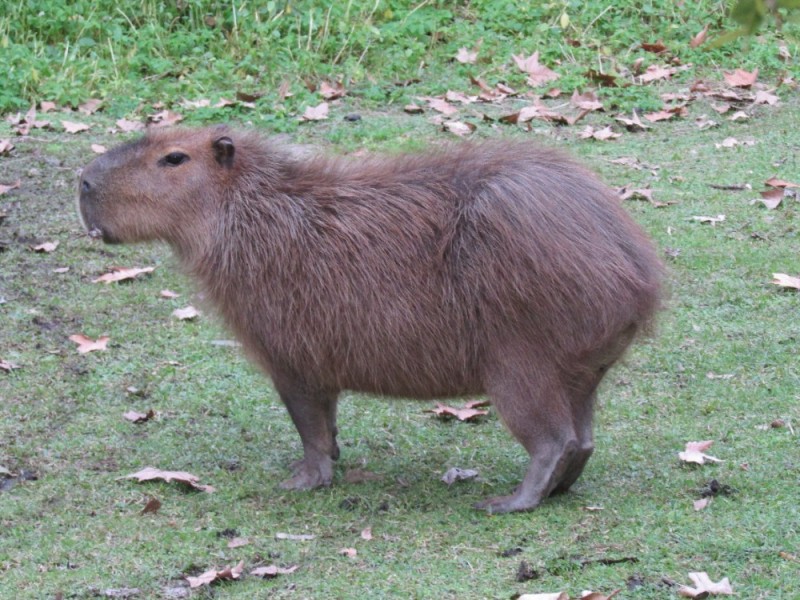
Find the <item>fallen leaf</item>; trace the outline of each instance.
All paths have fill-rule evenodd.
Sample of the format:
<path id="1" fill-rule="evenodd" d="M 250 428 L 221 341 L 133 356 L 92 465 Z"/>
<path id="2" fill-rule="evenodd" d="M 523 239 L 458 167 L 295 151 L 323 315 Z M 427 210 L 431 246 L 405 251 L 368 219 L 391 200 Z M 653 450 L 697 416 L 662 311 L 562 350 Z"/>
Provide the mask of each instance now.
<path id="1" fill-rule="evenodd" d="M 723 75 L 727 84 L 733 87 L 749 88 L 756 82 L 758 74 L 758 69 L 756 69 L 752 72 L 748 72 L 741 69 L 736 69 L 732 72 L 724 72 Z"/>
<path id="2" fill-rule="evenodd" d="M 615 117 L 615 121 L 616 120 L 624 124 L 628 130 L 632 131 L 639 130 L 645 130 L 651 127 L 641 122 L 635 110 L 632 115 L 632 118 L 628 119 L 627 117 L 621 116 Z"/>
<path id="3" fill-rule="evenodd" d="M 15 148 L 14 144 L 8 139 L 0 139 L 0 155 L 9 153 Z"/>
<path id="4" fill-rule="evenodd" d="M 173 291 L 166 289 L 160 291 L 160 297 L 168 299 L 171 299 L 178 298 L 180 295 Z"/>
<path id="5" fill-rule="evenodd" d="M 465 403 L 463 408 L 468 408 L 473 409 L 487 407 L 491 405 L 491 401 L 484 399 L 477 400 L 470 400 Z"/>
<path id="6" fill-rule="evenodd" d="M 329 106 L 327 102 L 323 102 L 315 107 L 307 107 L 301 117 L 300 121 L 310 121 L 323 120 L 328 118 L 329 110 Z"/>
<path id="7" fill-rule="evenodd" d="M 114 282 L 118 282 L 133 279 L 142 274 L 150 273 L 154 271 L 155 267 L 135 268 L 122 268 L 112 267 L 111 271 L 93 280 L 92 283 L 100 283 L 100 282 L 108 284 Z"/>
<path id="8" fill-rule="evenodd" d="M 32 250 L 39 253 L 50 253 L 56 250 L 59 245 L 58 240 L 53 242 L 47 242 L 33 246 L 32 245 Z"/>
<path id="9" fill-rule="evenodd" d="M 1 359 L 0 360 L 0 369 L 6 372 L 10 372 L 13 370 L 20 369 L 21 367 L 14 363 Z"/>
<path id="10" fill-rule="evenodd" d="M 300 541 L 310 541 L 317 537 L 313 534 L 296 534 L 282 533 L 280 532 L 275 534 L 275 538 L 279 540 Z"/>
<path id="11" fill-rule="evenodd" d="M 711 107 L 717 112 L 721 114 L 724 114 L 729 111 L 732 107 L 729 103 L 718 103 L 720 104 L 711 103 Z"/>
<path id="12" fill-rule="evenodd" d="M 461 421 L 469 421 L 488 414 L 488 411 L 471 408 L 456 408 L 445 405 L 441 403 L 437 402 L 435 408 L 425 411 L 433 413 L 439 418 L 446 419 L 454 417 Z"/>
<path id="13" fill-rule="evenodd" d="M 585 74 L 586 77 L 593 81 L 606 87 L 617 87 L 616 76 L 614 75 L 600 72 L 594 69 L 589 69 Z"/>
<path id="14" fill-rule="evenodd" d="M 282 575 L 294 573 L 299 568 L 297 564 L 290 567 L 279 567 L 275 565 L 268 565 L 270 566 L 259 567 L 250 571 L 250 575 L 266 578 L 273 578 Z"/>
<path id="15" fill-rule="evenodd" d="M 176 309 L 172 312 L 172 316 L 180 320 L 192 320 L 198 317 L 201 313 L 194 307 L 191 305 L 181 309 Z"/>
<path id="16" fill-rule="evenodd" d="M 145 124 L 140 121 L 133 121 L 126 119 L 122 118 L 117 120 L 115 124 L 122 132 L 127 133 L 144 130 Z"/>
<path id="17" fill-rule="evenodd" d="M 539 63 L 539 52 L 537 51 L 526 59 L 521 56 L 511 55 L 519 69 L 528 75 L 527 83 L 532 87 L 537 87 L 559 78 L 561 76 L 545 66 Z"/>
<path id="18" fill-rule="evenodd" d="M 718 123 L 715 121 L 707 118 L 706 115 L 701 115 L 695 119 L 695 123 L 700 130 L 711 129 L 709 128 L 717 127 Z"/>
<path id="19" fill-rule="evenodd" d="M 570 600 L 568 594 L 564 592 L 558 593 L 548 593 L 526 594 L 519 595 L 516 600 Z"/>
<path id="20" fill-rule="evenodd" d="M 642 49 L 646 51 L 658 54 L 665 52 L 667 48 L 661 39 L 654 43 L 648 43 L 644 42 L 640 44 Z"/>
<path id="21" fill-rule="evenodd" d="M 364 482 L 383 479 L 381 475 L 365 470 L 358 468 L 353 469 L 349 469 L 345 472 L 344 479 L 346 483 L 353 484 L 364 483 Z"/>
<path id="22" fill-rule="evenodd" d="M 477 129 L 475 124 L 456 121 L 447 121 L 442 124 L 442 129 L 461 137 L 468 136 Z"/>
<path id="23" fill-rule="evenodd" d="M 16 182 L 10 185 L 6 185 L 0 184 L 0 195 L 3 195 L 12 190 L 20 188 L 21 184 L 21 180 L 17 180 Z"/>
<path id="24" fill-rule="evenodd" d="M 55 102 L 47 101 L 41 101 L 40 104 L 40 112 L 45 113 L 56 110 L 57 106 Z"/>
<path id="25" fill-rule="evenodd" d="M 462 92 L 449 90 L 445 94 L 445 100 L 449 102 L 456 102 L 465 105 L 473 103 L 477 101 L 478 97 L 476 96 L 470 96 Z"/>
<path id="26" fill-rule="evenodd" d="M 755 104 L 767 104 L 773 106 L 779 104 L 779 97 L 764 90 L 760 90 L 756 92 L 755 98 L 753 102 Z"/>
<path id="27" fill-rule="evenodd" d="M 181 102 L 181 106 L 186 109 L 191 109 L 204 108 L 208 107 L 212 104 L 209 99 L 192 100 L 186 100 L 186 99 Z"/>
<path id="28" fill-rule="evenodd" d="M 677 68 L 673 67 L 668 67 L 660 65 L 650 65 L 639 78 L 641 83 L 647 83 L 662 79 L 669 79 L 677 72 Z"/>
<path id="29" fill-rule="evenodd" d="M 324 100 L 334 100 L 343 97 L 346 93 L 343 83 L 338 81 L 331 84 L 327 81 L 322 81 L 319 88 L 319 92 Z"/>
<path id="30" fill-rule="evenodd" d="M 241 575 L 244 569 L 244 562 L 242 561 L 234 567 L 227 567 L 222 570 L 209 570 L 196 577 L 185 576 L 190 588 L 196 588 L 214 583 L 219 581 L 234 580 L 238 579 Z"/>
<path id="31" fill-rule="evenodd" d="M 409 104 L 404 107 L 403 111 L 409 114 L 420 114 L 424 112 L 423 108 L 415 104 Z"/>
<path id="32" fill-rule="evenodd" d="M 708 506 L 711 501 L 711 497 L 706 497 L 700 499 L 693 502 L 693 507 L 695 511 L 699 511 L 704 509 Z"/>
<path id="33" fill-rule="evenodd" d="M 458 112 L 458 108 L 452 105 L 442 98 L 427 98 L 428 103 L 430 108 L 446 116 L 450 116 Z"/>
<path id="34" fill-rule="evenodd" d="M 148 116 L 147 121 L 149 126 L 157 128 L 172 126 L 183 120 L 183 116 L 180 114 L 166 109 Z"/>
<path id="35" fill-rule="evenodd" d="M 479 472 L 473 469 L 463 469 L 456 467 L 452 467 L 445 472 L 441 478 L 441 480 L 449 486 L 455 482 L 474 478 L 478 476 Z"/>
<path id="36" fill-rule="evenodd" d="M 151 409 L 146 413 L 142 413 L 134 411 L 129 411 L 124 413 L 123 416 L 125 419 L 133 423 L 142 423 L 150 420 L 155 417 L 155 412 Z"/>
<path id="37" fill-rule="evenodd" d="M 354 548 L 343 548 L 339 550 L 339 554 L 345 555 L 346 556 L 350 558 L 356 558 L 358 553 L 356 549 Z"/>
<path id="38" fill-rule="evenodd" d="M 718 582 L 712 582 L 707 573 L 703 572 L 694 572 L 688 574 L 695 587 L 683 586 L 677 592 L 682 596 L 692 598 L 705 598 L 709 594 L 716 594 L 733 595 L 733 590 L 727 577 Z"/>
<path id="39" fill-rule="evenodd" d="M 582 94 L 578 94 L 577 90 L 575 90 L 570 100 L 571 104 L 579 108 L 590 111 L 603 110 L 603 105 L 598 99 L 594 91 L 587 91 Z"/>
<path id="40" fill-rule="evenodd" d="M 581 133 L 579 137 L 583 139 L 594 139 L 602 141 L 619 138 L 621 134 L 613 132 L 610 126 L 595 130 L 594 126 L 587 125 L 585 129 Z"/>
<path id="41" fill-rule="evenodd" d="M 90 115 L 94 113 L 98 110 L 102 103 L 102 101 L 98 99 L 88 99 L 84 104 L 79 105 L 78 110 L 82 113 L 86 115 Z"/>
<path id="42" fill-rule="evenodd" d="M 598 506 L 586 506 L 581 509 L 590 512 L 595 512 L 605 510 L 604 507 Z"/>
<path id="43" fill-rule="evenodd" d="M 758 202 L 762 203 L 767 209 L 774 210 L 781 204 L 784 194 L 784 190 L 777 188 L 761 192 L 761 198 L 753 200 L 750 204 Z"/>
<path id="44" fill-rule="evenodd" d="M 99 144 L 92 144 L 90 149 L 94 152 L 98 154 L 102 154 L 106 152 L 107 150 L 108 149 L 104 146 Z"/>
<path id="45" fill-rule="evenodd" d="M 738 146 L 750 146 L 755 144 L 755 142 L 751 140 L 739 141 L 738 139 L 731 137 L 725 139 L 720 143 L 715 143 L 715 147 L 718 149 L 725 148 L 732 148 Z"/>
<path id="46" fill-rule="evenodd" d="M 597 592 L 593 592 L 585 591 L 581 593 L 580 600 L 609 600 L 618 594 L 622 589 L 616 589 L 610 595 L 605 595 Z"/>
<path id="47" fill-rule="evenodd" d="M 460 47 L 455 57 L 455 60 L 463 64 L 475 64 L 477 60 L 477 50 L 469 50 L 465 47 Z"/>
<path id="48" fill-rule="evenodd" d="M 785 287 L 792 288 L 800 290 L 800 277 L 791 276 L 787 274 L 781 273 L 773 273 L 773 278 L 772 283 L 781 287 Z"/>
<path id="49" fill-rule="evenodd" d="M 89 125 L 82 123 L 68 121 L 62 120 L 61 123 L 67 133 L 73 134 L 88 130 L 90 127 Z"/>
<path id="50" fill-rule="evenodd" d="M 678 453 L 680 460 L 690 463 L 694 463 L 702 465 L 707 460 L 714 462 L 722 462 L 721 460 L 704 453 L 713 443 L 713 441 L 701 441 L 699 442 L 687 442 L 684 451 Z"/>
<path id="51" fill-rule="evenodd" d="M 241 102 L 249 106 L 264 96 L 266 92 L 260 91 L 249 92 L 240 90 L 236 92 L 236 98 Z"/>
<path id="52" fill-rule="evenodd" d="M 711 216 L 693 216 L 691 219 L 702 223 L 710 223 L 713 227 L 718 223 L 725 221 L 725 215 L 720 214 L 715 217 Z"/>
<path id="53" fill-rule="evenodd" d="M 248 538 L 234 537 L 226 544 L 229 549 L 233 549 L 245 546 L 250 544 L 250 540 Z"/>
<path id="54" fill-rule="evenodd" d="M 363 540 L 368 541 L 369 541 L 373 539 L 372 531 L 371 527 L 367 527 L 361 531 L 360 536 Z"/>
<path id="55" fill-rule="evenodd" d="M 156 480 L 162 480 L 168 483 L 174 481 L 185 484 L 192 488 L 209 493 L 216 491 L 212 486 L 199 484 L 199 477 L 187 472 L 183 472 L 165 471 L 151 467 L 147 467 L 137 472 L 123 477 L 124 478 L 135 478 L 140 482 Z"/>
<path id="56" fill-rule="evenodd" d="M 656 111 L 658 112 L 647 113 L 643 116 L 650 122 L 655 122 L 672 119 L 676 116 L 676 112 L 666 110 Z"/>
<path id="57" fill-rule="evenodd" d="M 70 335 L 69 339 L 77 344 L 78 344 L 77 351 L 81 354 L 85 354 L 89 352 L 101 350 L 103 351 L 107 350 L 107 344 L 110 339 L 108 336 L 103 336 L 94 341 L 82 334 Z"/>
<path id="58" fill-rule="evenodd" d="M 156 514 L 163 504 L 155 497 L 150 497 L 146 503 L 140 514 Z"/>
<path id="59" fill-rule="evenodd" d="M 791 182 L 784 180 L 776 178 L 771 178 L 765 181 L 765 185 L 772 187 L 781 188 L 800 188 L 800 184 Z"/>
<path id="60" fill-rule="evenodd" d="M 737 111 L 729 117 L 728 116 L 728 120 L 733 121 L 746 120 L 750 118 L 750 116 L 744 111 Z"/>
<path id="61" fill-rule="evenodd" d="M 702 30 L 697 34 L 693 37 L 689 44 L 691 48 L 696 48 L 702 45 L 706 40 L 709 27 L 709 24 L 706 24 Z"/>

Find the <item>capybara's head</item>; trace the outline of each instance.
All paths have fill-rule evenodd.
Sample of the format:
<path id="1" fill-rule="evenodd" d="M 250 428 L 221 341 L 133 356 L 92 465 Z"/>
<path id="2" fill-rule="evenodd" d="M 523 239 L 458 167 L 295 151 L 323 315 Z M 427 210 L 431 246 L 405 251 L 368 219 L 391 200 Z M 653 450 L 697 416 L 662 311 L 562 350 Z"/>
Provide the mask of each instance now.
<path id="1" fill-rule="evenodd" d="M 84 169 L 79 182 L 79 207 L 82 221 L 92 237 L 101 237 L 107 243 L 137 242 L 160 239 L 169 241 L 177 223 L 199 217 L 210 208 L 208 204 L 218 197 L 213 191 L 224 189 L 226 181 L 233 173 L 235 161 L 235 147 L 229 129 L 218 128 L 192 130 L 178 129 L 156 130 L 135 141 L 115 148 L 96 158 Z"/>

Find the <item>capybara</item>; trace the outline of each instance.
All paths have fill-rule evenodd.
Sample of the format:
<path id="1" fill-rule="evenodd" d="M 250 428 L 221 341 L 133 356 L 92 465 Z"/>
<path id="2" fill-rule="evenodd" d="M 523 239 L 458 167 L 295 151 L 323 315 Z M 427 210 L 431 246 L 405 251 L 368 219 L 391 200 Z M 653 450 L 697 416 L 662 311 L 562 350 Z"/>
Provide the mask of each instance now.
<path id="1" fill-rule="evenodd" d="M 487 394 L 502 420 L 531 456 L 522 484 L 510 495 L 488 499 L 476 506 L 497 513 L 535 508 L 547 495 L 567 490 L 579 476 L 593 450 L 592 417 L 598 383 L 636 335 L 648 325 L 658 306 L 662 266 L 649 240 L 621 207 L 618 197 L 588 172 L 558 152 L 524 141 L 501 140 L 454 145 L 417 154 L 351 158 L 304 154 L 260 134 L 223 127 L 157 130 L 99 156 L 84 169 L 79 186 L 81 217 L 90 234 L 111 243 L 163 240 L 168 243 L 251 357 L 270 376 L 300 435 L 304 453 L 283 488 L 300 489 L 329 485 L 338 454 L 336 421 L 337 397 L 342 390 L 421 399 Z"/>

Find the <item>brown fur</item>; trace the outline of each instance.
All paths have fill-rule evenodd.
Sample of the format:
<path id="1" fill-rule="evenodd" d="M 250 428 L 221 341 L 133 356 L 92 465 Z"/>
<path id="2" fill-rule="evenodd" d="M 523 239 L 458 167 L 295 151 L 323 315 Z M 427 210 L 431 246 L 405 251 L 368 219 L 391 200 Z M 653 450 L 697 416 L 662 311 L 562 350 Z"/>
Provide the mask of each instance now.
<path id="1" fill-rule="evenodd" d="M 222 128 L 159 130 L 99 157 L 83 171 L 79 209 L 87 227 L 110 243 L 162 239 L 172 246 L 186 269 L 196 278 L 251 357 L 271 377 L 302 438 L 304 452 L 285 488 L 306 488 L 329 484 L 338 450 L 336 439 L 336 395 L 346 389 L 390 396 L 432 398 L 487 393 L 504 422 L 532 456 L 523 484 L 512 495 L 488 500 L 480 505 L 492 512 L 531 509 L 551 493 L 566 490 L 580 474 L 592 451 L 592 414 L 597 384 L 657 309 L 662 268 L 650 242 L 620 206 L 617 197 L 588 172 L 558 153 L 526 142 L 498 141 L 460 145 L 423 154 L 351 159 L 298 155 L 289 148 L 255 134 Z"/>

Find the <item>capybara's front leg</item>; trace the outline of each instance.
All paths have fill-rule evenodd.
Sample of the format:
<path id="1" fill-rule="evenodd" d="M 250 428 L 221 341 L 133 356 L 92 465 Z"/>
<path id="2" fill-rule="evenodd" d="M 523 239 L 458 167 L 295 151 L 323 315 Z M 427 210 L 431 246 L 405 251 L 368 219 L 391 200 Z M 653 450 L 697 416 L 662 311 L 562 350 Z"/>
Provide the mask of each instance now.
<path id="1" fill-rule="evenodd" d="M 333 461 L 339 457 L 339 449 L 336 440 L 336 415 L 337 393 L 317 390 L 300 382 L 287 377 L 274 376 L 275 385 L 300 435 L 303 447 L 303 458 L 292 464 L 293 476 L 280 484 L 282 488 L 300 490 L 310 489 L 331 484 L 333 473 Z"/>

